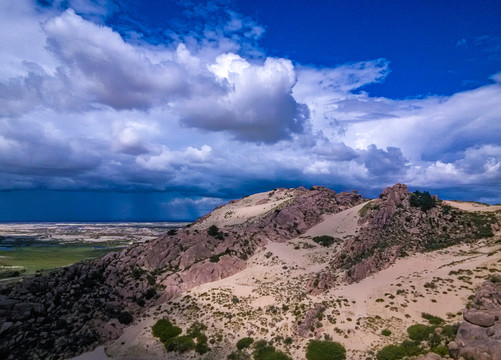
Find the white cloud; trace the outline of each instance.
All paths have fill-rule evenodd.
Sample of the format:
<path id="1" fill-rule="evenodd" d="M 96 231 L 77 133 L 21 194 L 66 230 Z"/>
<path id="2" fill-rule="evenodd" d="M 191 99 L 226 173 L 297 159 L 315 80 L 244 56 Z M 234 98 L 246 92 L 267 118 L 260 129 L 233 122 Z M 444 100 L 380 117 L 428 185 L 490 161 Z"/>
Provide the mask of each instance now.
<path id="1" fill-rule="evenodd" d="M 296 102 L 292 95 L 292 89 L 296 81 L 296 77 L 292 63 L 288 60 L 282 59 L 267 58 L 262 65 L 252 64 L 236 54 L 227 53 L 217 57 L 215 63 L 208 65 L 208 69 L 215 75 L 223 91 L 212 96 L 193 97 L 181 103 L 178 108 L 182 122 L 190 126 L 213 131 L 226 131 L 234 135 L 236 139 L 247 141 L 254 141 L 270 143 L 289 138 L 291 133 L 299 133 L 303 131 L 303 125 L 309 115 L 306 107 Z"/>
<path id="2" fill-rule="evenodd" d="M 195 162 L 207 162 L 212 154 L 212 150 L 211 146 L 207 145 L 203 145 L 200 149 L 195 148 L 190 146 L 186 149 L 185 154 L 185 158 L 188 160 Z"/>

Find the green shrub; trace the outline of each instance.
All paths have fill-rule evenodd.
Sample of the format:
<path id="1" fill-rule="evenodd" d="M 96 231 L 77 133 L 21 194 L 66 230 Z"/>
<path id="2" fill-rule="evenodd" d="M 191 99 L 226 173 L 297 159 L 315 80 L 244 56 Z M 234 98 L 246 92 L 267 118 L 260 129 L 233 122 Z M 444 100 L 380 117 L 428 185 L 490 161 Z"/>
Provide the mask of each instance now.
<path id="1" fill-rule="evenodd" d="M 432 332 L 429 337 L 428 344 L 430 348 L 432 348 L 436 347 L 441 344 L 442 340 L 441 336 L 434 332 Z"/>
<path id="2" fill-rule="evenodd" d="M 453 340 L 456 336 L 458 330 L 458 326 L 456 325 L 446 325 L 442 327 L 442 336 L 448 339 L 449 340 Z"/>
<path id="3" fill-rule="evenodd" d="M 331 341 L 325 340 L 311 340 L 308 344 L 306 354 L 306 360 L 346 360 L 346 351 L 344 347 L 339 343 Z"/>
<path id="4" fill-rule="evenodd" d="M 164 345 L 167 351 L 174 351 L 179 353 L 183 353 L 195 349 L 195 344 L 192 337 L 188 336 L 177 336 L 179 337 L 175 337 L 167 339 L 164 343 Z"/>
<path id="5" fill-rule="evenodd" d="M 271 345 L 269 345 L 265 340 L 259 340 L 254 345 L 255 351 L 254 349 L 253 356 L 254 360 L 293 360 L 289 356 L 282 352 L 277 350 Z"/>
<path id="6" fill-rule="evenodd" d="M 209 233 L 207 234 L 214 237 L 217 236 L 219 233 L 219 228 L 215 225 L 211 225 L 208 229 L 207 233 Z"/>
<path id="7" fill-rule="evenodd" d="M 123 324 L 127 325 L 133 322 L 133 317 L 129 312 L 125 311 L 123 311 L 118 314 L 117 318 L 120 323 Z"/>
<path id="8" fill-rule="evenodd" d="M 209 351 L 210 351 L 210 349 L 206 342 L 202 343 L 198 342 L 197 343 L 195 346 L 195 351 L 199 354 L 201 355 Z"/>
<path id="9" fill-rule="evenodd" d="M 321 235 L 323 236 L 317 236 L 313 238 L 313 241 L 317 243 L 322 246 L 327 247 L 331 246 L 335 241 L 333 237 L 331 236 L 325 235 Z"/>
<path id="10" fill-rule="evenodd" d="M 165 343 L 166 341 L 179 335 L 182 333 L 182 330 L 178 327 L 172 324 L 167 318 L 164 318 L 159 320 L 153 325 L 152 330 L 153 336 L 159 338 L 161 342 Z"/>
<path id="11" fill-rule="evenodd" d="M 207 326 L 199 322 L 194 322 L 187 330 L 187 335 L 193 338 L 197 338 L 197 341 L 201 342 L 200 341 L 199 336 L 202 340 L 204 336 L 206 338 L 205 333 L 204 335 L 202 331 L 206 330 Z M 206 339 L 205 342 L 207 341 Z"/>
<path id="12" fill-rule="evenodd" d="M 148 300 L 149 300 L 156 296 L 157 294 L 156 289 L 153 287 L 149 287 L 144 294 L 144 298 Z"/>
<path id="13" fill-rule="evenodd" d="M 146 273 L 146 271 L 141 268 L 137 266 L 136 266 L 132 269 L 131 274 L 131 275 L 135 280 L 139 280 L 140 279 L 142 275 Z"/>
<path id="14" fill-rule="evenodd" d="M 404 340 L 400 345 L 404 350 L 407 356 L 416 356 L 421 355 L 423 351 L 421 347 L 419 346 L 420 342 L 418 342 L 410 340 Z"/>
<path id="15" fill-rule="evenodd" d="M 427 313 L 422 313 L 422 318 L 426 319 L 432 325 L 442 325 L 444 322 L 445 321 L 441 318 Z"/>
<path id="16" fill-rule="evenodd" d="M 381 332 L 382 335 L 385 336 L 390 336 L 392 332 L 388 329 L 383 329 Z"/>
<path id="17" fill-rule="evenodd" d="M 414 324 L 416 325 L 411 325 L 407 330 L 410 339 L 414 340 L 419 341 L 427 340 L 429 336 L 433 331 L 433 327 L 424 325 L 422 324 Z"/>
<path id="18" fill-rule="evenodd" d="M 402 346 L 398 345 L 389 345 L 384 347 L 380 350 L 378 352 L 376 355 L 377 360 L 398 360 L 403 358 L 407 355 L 405 350 Z"/>
<path id="19" fill-rule="evenodd" d="M 208 340 L 208 337 L 204 334 L 203 333 L 199 334 L 196 338 L 197 340 L 197 344 L 204 344 L 204 343 L 206 344 Z"/>
<path id="20" fill-rule="evenodd" d="M 443 357 L 449 355 L 448 347 L 444 345 L 439 345 L 431 349 L 432 352 L 437 354 Z"/>
<path id="21" fill-rule="evenodd" d="M 250 355 L 245 352 L 239 351 L 234 351 L 227 356 L 227 360 L 249 360 L 251 359 Z"/>
<path id="22" fill-rule="evenodd" d="M 472 225 L 476 228 L 475 235 L 476 239 L 491 237 L 495 236 L 494 235 L 491 225 L 491 223 L 495 222 L 495 217 L 491 214 L 469 213 L 468 212 L 468 216 Z"/>
<path id="23" fill-rule="evenodd" d="M 238 350 L 243 350 L 241 349 L 248 348 L 254 341 L 254 339 L 249 337 L 246 337 L 241 339 L 237 342 L 236 346 Z"/>

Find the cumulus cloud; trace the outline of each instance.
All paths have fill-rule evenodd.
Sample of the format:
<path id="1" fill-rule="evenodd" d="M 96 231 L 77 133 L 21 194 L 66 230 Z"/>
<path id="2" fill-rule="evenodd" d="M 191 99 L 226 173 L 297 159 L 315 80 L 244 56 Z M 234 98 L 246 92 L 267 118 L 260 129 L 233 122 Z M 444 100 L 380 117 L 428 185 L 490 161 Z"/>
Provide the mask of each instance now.
<path id="1" fill-rule="evenodd" d="M 218 57 L 215 63 L 207 67 L 215 75 L 221 87 L 225 89 L 224 95 L 217 94 L 205 98 L 194 97 L 180 104 L 179 110 L 182 115 L 181 119 L 186 125 L 212 131 L 226 131 L 234 135 L 236 139 L 247 141 L 258 141 L 270 143 L 289 138 L 291 133 L 299 133 L 303 131 L 303 124 L 308 119 L 309 113 L 306 106 L 297 103 L 292 95 L 292 89 L 296 81 L 296 77 L 292 63 L 288 60 L 268 58 L 262 65 L 253 65 L 246 60 L 235 54 L 223 54 Z"/>
<path id="2" fill-rule="evenodd" d="M 222 199 L 278 186 L 296 186 L 304 184 L 348 185 L 352 188 L 379 188 L 398 181 L 428 189 L 456 186 L 464 189 L 499 186 L 501 179 L 501 87 L 498 73 L 492 76 L 493 84 L 445 97 L 433 96 L 417 99 L 397 100 L 373 96 L 363 91 L 365 85 L 382 82 L 390 75 L 390 62 L 385 59 L 368 60 L 326 68 L 295 64 L 289 59 L 267 57 L 257 44 L 265 29 L 252 20 L 229 9 L 198 5 L 191 6 L 189 15 L 200 20 L 213 16 L 217 21 L 199 21 L 194 29 L 164 29 L 170 41 L 150 43 L 140 36 L 132 40 L 115 28 L 103 24 L 112 3 L 83 1 L 55 2 L 42 10 L 33 8 L 33 2 L 21 0 L 9 5 L 0 2 L 0 28 L 3 33 L 14 33 L 13 38 L 1 36 L 0 81 L 0 189 L 27 188 L 149 190 L 170 191 L 198 197 L 191 203 L 170 202 L 167 207 L 184 206 L 186 210 L 216 205 Z"/>

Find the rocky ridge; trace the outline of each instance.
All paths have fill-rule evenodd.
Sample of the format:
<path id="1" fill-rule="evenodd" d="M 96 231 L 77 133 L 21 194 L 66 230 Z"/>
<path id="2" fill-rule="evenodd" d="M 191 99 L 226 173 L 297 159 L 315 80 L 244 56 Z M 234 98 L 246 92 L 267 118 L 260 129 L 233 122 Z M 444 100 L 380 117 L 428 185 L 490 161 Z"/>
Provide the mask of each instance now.
<path id="1" fill-rule="evenodd" d="M 357 192 L 336 194 L 333 190 L 321 187 L 276 190 L 268 194 L 270 199 L 277 195 L 287 197 L 287 201 L 243 223 L 224 227 L 211 234 L 205 224 L 211 216 L 202 218 L 191 227 L 172 232 L 152 241 L 132 246 L 118 253 L 109 254 L 98 260 L 75 265 L 32 278 L 26 278 L 18 283 L 5 285 L 0 288 L 0 358 L 13 359 L 58 359 L 76 355 L 120 334 L 124 326 L 150 306 L 164 302 L 195 286 L 229 276 L 245 268 L 247 259 L 269 241 L 285 241 L 298 235 L 322 220 L 323 215 L 343 210 L 364 201 Z"/>
<path id="2" fill-rule="evenodd" d="M 417 251 L 432 250 L 490 235 L 491 223 L 496 223 L 496 215 L 484 216 L 467 213 L 443 204 L 435 198 L 431 208 L 423 209 L 413 203 L 413 196 L 404 185 L 398 184 L 384 190 L 380 197 L 362 206 L 364 199 L 356 192 L 338 193 L 323 187 L 280 189 L 234 201 L 201 218 L 187 228 L 173 231 L 149 242 L 136 245 L 94 261 L 79 264 L 0 287 L 0 358 L 15 359 L 54 359 L 70 357 L 120 335 L 126 325 L 155 305 L 162 304 L 196 286 L 228 277 L 245 269 L 249 258 L 260 252 L 268 242 L 283 243 L 298 238 L 329 215 L 338 213 L 360 205 L 358 234 L 337 240 L 339 249 L 328 267 L 320 272 L 307 288 L 310 294 L 322 293 L 332 287 L 341 269 L 347 282 L 355 282 L 389 266 L 397 259 Z M 296 330 L 298 334 L 307 334 L 322 308 L 319 304 L 313 309 Z M 247 211 L 246 215 L 236 219 L 239 209 Z"/>

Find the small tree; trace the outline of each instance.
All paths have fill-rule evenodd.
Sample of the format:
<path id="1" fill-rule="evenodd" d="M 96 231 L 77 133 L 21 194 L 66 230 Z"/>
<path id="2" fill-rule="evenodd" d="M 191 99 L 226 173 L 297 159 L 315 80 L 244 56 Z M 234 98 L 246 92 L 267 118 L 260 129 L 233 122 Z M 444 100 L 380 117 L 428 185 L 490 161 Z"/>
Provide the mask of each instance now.
<path id="1" fill-rule="evenodd" d="M 208 229 L 208 235 L 215 237 L 216 236 L 219 234 L 219 230 L 217 226 L 215 225 L 211 225 Z"/>
<path id="2" fill-rule="evenodd" d="M 410 202 L 411 205 L 415 207 L 419 207 L 422 211 L 426 211 L 432 208 L 436 205 L 436 201 L 434 197 L 431 196 L 429 192 L 425 191 L 426 192 L 421 192 L 417 190 L 413 193 L 411 193 Z"/>

